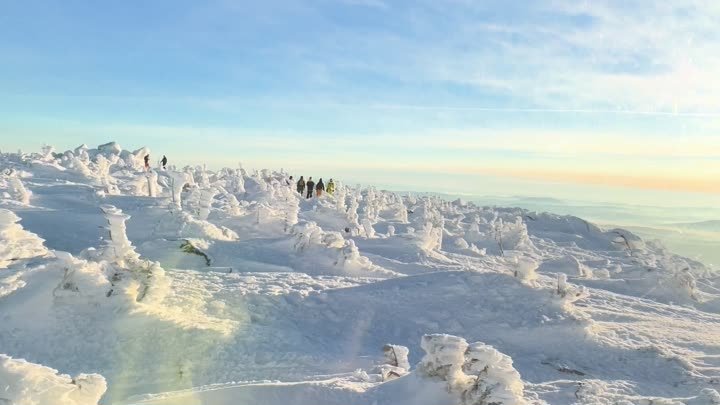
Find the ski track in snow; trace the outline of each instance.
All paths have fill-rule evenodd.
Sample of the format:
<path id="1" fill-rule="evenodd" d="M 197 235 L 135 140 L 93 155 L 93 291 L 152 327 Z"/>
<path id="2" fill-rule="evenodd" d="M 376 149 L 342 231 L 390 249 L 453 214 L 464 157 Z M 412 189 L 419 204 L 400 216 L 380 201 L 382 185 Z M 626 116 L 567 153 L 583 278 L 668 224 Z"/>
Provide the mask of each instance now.
<path id="1" fill-rule="evenodd" d="M 578 218 L 506 208 L 482 208 L 471 204 L 339 186 L 334 196 L 305 200 L 284 184 L 285 173 L 236 170 L 209 172 L 199 167 L 159 172 L 152 189 L 140 167 L 145 151 L 80 149 L 62 154 L 0 155 L 0 169 L 14 169 L 0 179 L 0 207 L 20 217 L 19 227 L 9 214 L 0 215 L 0 254 L 0 273 L 0 353 L 13 357 L 0 368 L 0 387 L 23 388 L 21 396 L 41 395 L 29 376 L 39 375 L 55 389 L 77 395 L 76 383 L 52 373 L 100 373 L 108 382 L 101 404 L 234 404 L 238 403 L 377 404 L 480 404 L 454 392 L 441 378 L 424 376 L 415 365 L 423 360 L 422 335 L 445 333 L 488 344 L 511 358 L 524 383 L 524 396 L 502 404 L 538 403 L 557 404 L 714 404 L 720 380 L 720 282 L 702 264 L 677 256 L 624 230 L 603 230 Z M 382 346 L 388 342 L 409 347 L 411 374 L 383 383 L 375 367 L 382 363 Z M 107 207 L 112 205 L 128 216 L 122 229 L 108 223 Z M 171 180 L 189 184 L 178 205 L 173 204 Z M 53 369 L 16 363 L 18 357 Z M 95 376 L 91 378 L 93 392 L 101 392 Z M 90 395 L 86 402 L 57 402 L 61 404 L 97 403 Z"/>

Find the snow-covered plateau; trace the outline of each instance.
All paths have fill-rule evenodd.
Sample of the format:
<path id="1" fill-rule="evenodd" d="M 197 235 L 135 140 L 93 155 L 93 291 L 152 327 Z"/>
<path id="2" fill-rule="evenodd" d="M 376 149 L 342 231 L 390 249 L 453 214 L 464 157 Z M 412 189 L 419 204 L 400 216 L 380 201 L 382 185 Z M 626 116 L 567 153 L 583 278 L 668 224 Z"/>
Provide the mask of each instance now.
<path id="1" fill-rule="evenodd" d="M 338 184 L 334 193 L 305 200 L 284 171 L 227 168 L 213 172 L 203 166 L 144 169 L 145 147 L 131 152 L 113 142 L 93 148 L 82 146 L 62 153 L 45 146 L 40 153 L 0 153 L 0 404 L 27 405 L 311 404 L 316 405 L 519 405 L 523 404 L 652 405 L 720 405 L 720 277 L 701 263 L 671 253 L 657 242 L 645 241 L 624 229 L 604 229 L 580 218 L 409 195 Z"/>

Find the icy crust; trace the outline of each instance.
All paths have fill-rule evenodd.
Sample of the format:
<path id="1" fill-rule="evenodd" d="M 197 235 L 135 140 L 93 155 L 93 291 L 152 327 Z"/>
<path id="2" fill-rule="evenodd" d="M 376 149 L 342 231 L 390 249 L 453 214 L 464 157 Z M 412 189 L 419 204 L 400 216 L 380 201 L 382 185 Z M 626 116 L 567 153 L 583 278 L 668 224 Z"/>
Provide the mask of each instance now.
<path id="1" fill-rule="evenodd" d="M 74 377 L 60 373 L 54 369 L 0 354 L 0 402 L 15 405 L 97 405 L 107 388 L 105 379 L 100 374 L 79 374 Z"/>

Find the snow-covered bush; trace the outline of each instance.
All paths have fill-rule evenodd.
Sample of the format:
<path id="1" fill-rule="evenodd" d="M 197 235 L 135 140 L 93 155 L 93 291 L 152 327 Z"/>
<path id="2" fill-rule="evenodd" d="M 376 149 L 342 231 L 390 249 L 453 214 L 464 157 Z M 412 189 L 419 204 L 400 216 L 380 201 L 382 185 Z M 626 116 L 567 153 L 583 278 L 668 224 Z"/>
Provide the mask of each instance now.
<path id="1" fill-rule="evenodd" d="M 386 363 L 405 370 L 410 370 L 410 364 L 408 360 L 409 350 L 407 347 L 398 345 L 386 344 L 383 348 L 384 358 L 385 356 Z"/>
<path id="2" fill-rule="evenodd" d="M 387 344 L 383 347 L 384 363 L 378 366 L 377 369 L 381 376 L 382 381 L 388 381 L 402 376 L 408 374 L 410 367 L 408 359 L 409 351 L 407 347 L 397 345 Z"/>
<path id="3" fill-rule="evenodd" d="M 362 220 L 362 228 L 366 237 L 369 238 L 374 238 L 375 236 L 375 231 L 369 218 L 366 218 Z"/>
<path id="4" fill-rule="evenodd" d="M 237 233 L 227 227 L 220 225 L 216 225 L 210 222 L 198 219 L 184 211 L 173 211 L 166 214 L 158 223 L 154 230 L 154 235 L 159 237 L 172 238 L 192 238 L 229 241 L 237 240 L 239 237 Z"/>
<path id="5" fill-rule="evenodd" d="M 294 238 L 293 247 L 297 255 L 310 256 L 306 264 L 316 271 L 319 264 L 323 264 L 335 269 L 337 273 L 358 275 L 393 276 L 397 274 L 374 265 L 367 257 L 361 255 L 353 240 L 344 238 L 339 232 L 327 232 L 321 229 L 316 223 L 301 221 L 292 228 L 292 234 Z"/>
<path id="6" fill-rule="evenodd" d="M 20 218 L 11 211 L 4 209 L 0 209 L 0 268 L 4 268 L 16 260 L 30 258 L 47 254 L 48 252 L 46 248 L 43 244 L 43 240 L 33 233 L 27 231 L 19 224 Z"/>
<path id="7" fill-rule="evenodd" d="M 534 285 L 537 278 L 537 274 L 536 272 L 539 267 L 539 263 L 535 260 L 529 257 L 523 256 L 513 256 L 510 260 L 511 264 L 514 269 L 514 276 L 524 282 Z"/>
<path id="8" fill-rule="evenodd" d="M 182 200 L 181 196 L 183 189 L 185 185 L 190 183 L 187 172 L 168 171 L 167 173 L 170 178 L 170 185 L 172 200 L 172 204 L 179 210 L 182 206 Z"/>
<path id="9" fill-rule="evenodd" d="M 443 334 L 423 335 L 421 342 L 421 347 L 426 353 L 418 367 L 419 372 L 426 377 L 445 381 L 448 392 L 457 396 L 461 405 L 523 405 L 528 404 L 524 398 L 524 385 L 518 372 L 514 368 L 510 357 L 483 343 L 479 342 L 470 345 L 461 337 Z"/>
<path id="10" fill-rule="evenodd" d="M 218 190 L 213 187 L 208 187 L 202 189 L 200 193 L 199 210 L 198 217 L 202 220 L 207 220 L 209 215 L 212 204 L 214 197 L 218 194 Z"/>
<path id="11" fill-rule="evenodd" d="M 31 195 L 32 193 L 26 189 L 23 183 L 19 177 L 14 173 L 12 175 L 8 176 L 7 180 L 8 189 L 8 193 L 12 199 L 19 202 L 23 204 L 29 204 Z"/>
<path id="12" fill-rule="evenodd" d="M 9 405 L 97 405 L 107 388 L 106 380 L 99 374 L 80 374 L 74 377 L 63 374 L 54 369 L 20 359 L 16 359 L 0 353 L 0 400 Z"/>
<path id="13" fill-rule="evenodd" d="M 536 249 L 529 237 L 527 226 L 524 222 L 521 217 L 516 217 L 515 222 L 506 222 L 500 217 L 491 223 L 493 230 L 494 237 L 502 254 L 508 250 L 535 251 Z"/>
<path id="14" fill-rule="evenodd" d="M 81 297 L 97 304 L 98 300 L 106 298 L 112 291 L 113 287 L 108 274 L 113 272 L 104 266 L 104 262 L 88 261 L 73 257 L 70 253 L 57 251 L 53 253 L 58 260 L 54 264 L 64 272 L 62 280 L 54 290 L 53 297 Z"/>
<path id="15" fill-rule="evenodd" d="M 443 237 L 443 227 L 433 225 L 432 222 L 427 222 L 420 230 L 412 233 L 414 239 L 422 250 L 430 252 L 431 251 L 437 251 L 441 249 Z"/>
<path id="16" fill-rule="evenodd" d="M 479 228 L 479 224 L 476 222 L 472 222 L 469 227 L 468 231 L 465 233 L 464 238 L 467 242 L 472 243 L 478 242 L 484 239 L 484 235 L 482 235 Z"/>
<path id="17" fill-rule="evenodd" d="M 515 405 L 525 404 L 524 395 L 524 386 L 519 373 L 513 366 L 512 359 L 489 345 L 480 342 L 476 342 L 469 345 L 465 355 L 465 362 L 463 366 L 463 372 L 471 376 L 477 376 L 470 389 L 463 392 L 463 404 L 474 405 L 494 404 Z"/>
<path id="18" fill-rule="evenodd" d="M 106 229 L 109 231 L 109 240 L 106 240 L 106 245 L 104 249 L 104 259 L 114 262 L 122 262 L 126 260 L 137 260 L 139 257 L 127 236 L 125 221 L 131 217 L 125 214 L 119 209 L 111 205 L 103 205 L 99 208 L 104 212 L 108 225 Z"/>
<path id="19" fill-rule="evenodd" d="M 563 309 L 570 311 L 573 303 L 579 300 L 590 296 L 589 291 L 583 286 L 580 287 L 567 283 L 567 275 L 563 273 L 558 273 L 557 278 L 557 286 L 553 293 L 553 298 L 557 305 Z"/>

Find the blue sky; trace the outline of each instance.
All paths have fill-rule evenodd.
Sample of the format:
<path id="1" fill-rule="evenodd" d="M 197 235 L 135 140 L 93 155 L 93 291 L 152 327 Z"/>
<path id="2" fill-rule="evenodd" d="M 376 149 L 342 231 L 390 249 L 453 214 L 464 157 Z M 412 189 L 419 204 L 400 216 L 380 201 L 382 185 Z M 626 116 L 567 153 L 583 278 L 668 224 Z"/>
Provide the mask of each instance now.
<path id="1" fill-rule="evenodd" d="M 212 166 L 237 164 L 331 173 L 360 181 L 411 187 L 456 187 L 458 192 L 505 193 L 524 187 L 534 193 L 571 194 L 572 186 L 591 185 L 616 191 L 599 193 L 605 198 L 624 199 L 631 193 L 654 199 L 657 192 L 673 193 L 680 200 L 718 201 L 720 170 L 720 6 L 716 1 L 693 0 L 651 4 L 645 1 L 392 1 L 377 0 L 239 1 L 129 1 L 101 4 L 88 1 L 4 2 L 0 19 L 0 148 L 35 150 L 44 142 L 64 148 L 116 140 L 129 149 L 146 145 L 180 163 L 209 162 Z"/>

